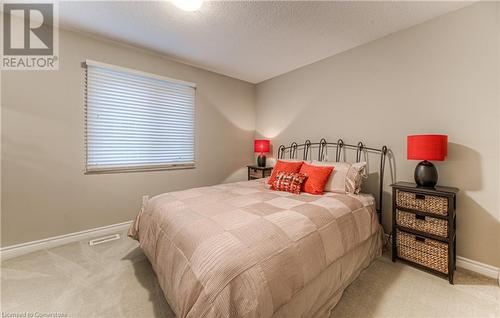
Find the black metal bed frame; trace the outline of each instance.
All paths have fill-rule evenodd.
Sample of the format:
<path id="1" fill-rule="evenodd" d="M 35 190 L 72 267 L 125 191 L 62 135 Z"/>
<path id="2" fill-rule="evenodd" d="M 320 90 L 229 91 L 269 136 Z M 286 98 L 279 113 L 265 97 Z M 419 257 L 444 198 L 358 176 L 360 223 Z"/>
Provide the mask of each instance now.
<path id="1" fill-rule="evenodd" d="M 302 144 L 297 144 L 296 142 L 292 142 L 290 146 L 287 147 L 283 145 L 279 146 L 277 155 L 278 159 L 284 159 L 285 153 L 288 149 L 290 159 L 297 159 L 298 149 L 303 148 L 302 160 L 308 160 L 311 156 L 313 146 L 318 146 L 318 161 L 323 161 L 328 146 L 332 146 L 336 147 L 335 158 L 336 163 L 340 161 L 343 149 L 352 149 L 356 150 L 356 162 L 360 162 L 362 155 L 364 151 L 380 153 L 379 187 L 379 197 L 376 206 L 376 210 L 380 223 L 382 219 L 383 184 L 385 165 L 385 161 L 388 149 L 384 144 L 380 149 L 368 147 L 361 142 L 356 145 L 346 144 L 341 138 L 336 142 L 328 142 L 323 138 L 317 143 L 313 143 L 309 140 L 307 140 Z"/>

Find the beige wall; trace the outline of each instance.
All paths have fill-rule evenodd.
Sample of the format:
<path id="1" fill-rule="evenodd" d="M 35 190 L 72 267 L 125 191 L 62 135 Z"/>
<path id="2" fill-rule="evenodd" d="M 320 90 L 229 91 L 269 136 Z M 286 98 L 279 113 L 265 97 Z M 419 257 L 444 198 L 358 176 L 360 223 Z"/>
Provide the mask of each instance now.
<path id="1" fill-rule="evenodd" d="M 2 116 L 2 194 L 1 214 L 2 246 L 15 244 L 131 220 L 139 210 L 143 193 L 152 195 L 172 190 L 207 185 L 246 178 L 245 164 L 251 161 L 255 119 L 255 85 L 185 65 L 133 48 L 67 31 L 60 31 L 60 71 L 14 71 L 2 72 L 1 90 Z M 84 71 L 79 64 L 86 59 L 91 59 L 197 83 L 196 108 L 196 169 L 185 170 L 95 175 L 83 175 L 84 163 Z"/>
<path id="2" fill-rule="evenodd" d="M 339 137 L 354 143 L 361 139 L 369 146 L 387 145 L 392 149 L 395 174 L 393 180 L 412 180 L 416 161 L 407 161 L 405 157 L 407 134 L 440 133 L 449 135 L 449 160 L 437 164 L 440 175 L 439 184 L 461 187 L 458 199 L 458 255 L 500 267 L 499 156 L 499 117 L 500 105 L 498 88 L 499 58 L 498 31 L 500 27 L 497 2 L 476 4 L 307 66 L 257 85 L 257 135 L 272 138 L 274 146 L 296 140 L 303 141 L 307 138 L 318 141 L 323 136 L 332 141 Z M 387 171 L 384 223 L 387 232 L 391 219 L 389 195 L 391 174 Z"/>

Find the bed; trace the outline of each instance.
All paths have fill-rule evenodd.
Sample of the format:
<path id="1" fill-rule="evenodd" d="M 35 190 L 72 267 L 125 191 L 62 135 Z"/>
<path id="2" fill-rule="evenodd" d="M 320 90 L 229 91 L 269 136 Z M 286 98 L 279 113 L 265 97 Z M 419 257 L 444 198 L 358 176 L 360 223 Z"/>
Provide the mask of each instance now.
<path id="1" fill-rule="evenodd" d="M 130 236 L 138 240 L 143 251 L 150 261 L 169 304 L 178 317 L 328 317 L 330 311 L 340 299 L 343 291 L 375 258 L 381 255 L 383 242 L 383 232 L 379 222 L 381 204 L 370 194 L 350 194 L 326 193 L 322 195 L 296 194 L 270 190 L 266 184 L 266 179 L 256 180 L 196 188 L 162 194 L 145 201 L 142 208 L 129 232 Z M 278 157 L 282 157 L 288 148 L 291 158 L 302 146 L 306 147 L 307 142 L 301 145 L 296 144 L 278 151 Z M 306 159 L 315 144 L 309 143 L 308 151 L 303 151 Z M 326 149 L 329 144 L 318 143 L 320 159 L 322 147 Z M 339 148 L 350 146 L 339 142 L 330 144 Z M 368 149 L 358 144 L 357 151 L 362 152 Z"/>

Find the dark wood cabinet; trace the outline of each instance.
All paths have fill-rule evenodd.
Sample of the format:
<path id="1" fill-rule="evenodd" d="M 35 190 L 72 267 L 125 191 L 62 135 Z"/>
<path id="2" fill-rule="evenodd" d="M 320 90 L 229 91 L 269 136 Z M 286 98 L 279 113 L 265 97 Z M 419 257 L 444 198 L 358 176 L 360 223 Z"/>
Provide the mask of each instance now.
<path id="1" fill-rule="evenodd" d="M 398 182 L 392 185 L 392 261 L 400 260 L 419 268 L 442 277 L 448 278 L 449 282 L 453 285 L 453 277 L 456 266 L 456 198 L 459 188 L 438 186 L 434 188 L 427 188 L 419 187 L 415 184 L 406 182 Z"/>

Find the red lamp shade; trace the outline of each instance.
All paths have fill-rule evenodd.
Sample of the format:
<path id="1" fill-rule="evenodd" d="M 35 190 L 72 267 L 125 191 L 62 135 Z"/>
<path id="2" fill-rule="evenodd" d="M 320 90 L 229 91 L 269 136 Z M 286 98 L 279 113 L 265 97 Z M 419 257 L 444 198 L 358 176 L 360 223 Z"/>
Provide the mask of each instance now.
<path id="1" fill-rule="evenodd" d="M 448 150 L 448 135 L 413 135 L 411 136 L 407 136 L 407 159 L 412 160 L 444 161 L 446 159 Z"/>
<path id="2" fill-rule="evenodd" d="M 270 149 L 270 141 L 268 140 L 254 140 L 254 152 L 257 153 L 268 153 Z"/>

